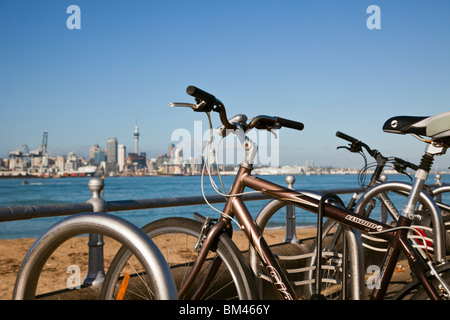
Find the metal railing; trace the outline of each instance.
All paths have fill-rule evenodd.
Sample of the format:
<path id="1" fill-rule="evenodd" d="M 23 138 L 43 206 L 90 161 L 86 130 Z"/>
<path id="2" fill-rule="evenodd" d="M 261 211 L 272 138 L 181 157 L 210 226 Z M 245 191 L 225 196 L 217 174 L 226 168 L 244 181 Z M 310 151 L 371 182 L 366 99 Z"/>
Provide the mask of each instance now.
<path id="1" fill-rule="evenodd" d="M 83 203 L 61 204 L 45 205 L 40 205 L 36 206 L 32 205 L 20 206 L 0 207 L 0 222 L 48 217 L 73 215 L 72 214 L 95 211 L 93 204 L 89 202 Z M 189 197 L 173 197 L 135 200 L 105 201 L 107 212 L 127 211 L 134 210 L 184 206 L 201 205 L 206 205 L 205 199 L 201 196 L 193 196 Z M 339 189 L 329 189 L 313 190 L 322 193 L 347 194 L 362 191 L 362 188 L 341 188 Z M 243 201 L 251 201 L 269 199 L 271 198 L 263 194 L 249 194 L 242 197 Z M 209 203 L 213 204 L 218 203 L 225 203 L 226 199 L 222 196 L 218 195 L 207 195 L 206 197 Z M 93 178 L 90 183 L 94 180 L 101 180 L 97 178 Z M 102 191 L 91 190 L 93 193 Z M 103 189 L 103 185 L 100 187 Z"/>

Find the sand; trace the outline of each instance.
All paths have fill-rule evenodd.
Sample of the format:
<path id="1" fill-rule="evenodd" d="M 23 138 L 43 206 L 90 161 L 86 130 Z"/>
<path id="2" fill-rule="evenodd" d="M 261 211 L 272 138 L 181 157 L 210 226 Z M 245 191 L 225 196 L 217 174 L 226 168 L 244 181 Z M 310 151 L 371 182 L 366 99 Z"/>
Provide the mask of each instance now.
<path id="1" fill-rule="evenodd" d="M 37 294 L 59 290 L 67 288 L 68 283 L 68 279 L 75 278 L 76 273 L 67 273 L 70 266 L 75 266 L 79 268 L 82 279 L 86 275 L 88 262 L 87 237 L 77 237 L 69 240 L 59 247 L 48 260 L 41 275 L 42 283 L 38 284 Z M 12 297 L 16 277 L 23 259 L 29 249 L 36 240 L 27 238 L 26 239 L 0 240 L 0 300 L 10 300 Z M 118 243 L 111 239 L 105 239 L 104 253 L 105 269 L 109 265 L 119 247 Z M 265 232 L 266 241 L 270 244 L 280 243 L 285 235 L 284 229 L 267 229 Z M 234 232 L 233 239 L 241 250 L 248 250 L 248 242 L 241 232 Z M 307 238 L 315 235 L 315 228 L 299 228 L 296 235 L 300 238 Z M 75 281 L 68 284 L 76 285 Z"/>

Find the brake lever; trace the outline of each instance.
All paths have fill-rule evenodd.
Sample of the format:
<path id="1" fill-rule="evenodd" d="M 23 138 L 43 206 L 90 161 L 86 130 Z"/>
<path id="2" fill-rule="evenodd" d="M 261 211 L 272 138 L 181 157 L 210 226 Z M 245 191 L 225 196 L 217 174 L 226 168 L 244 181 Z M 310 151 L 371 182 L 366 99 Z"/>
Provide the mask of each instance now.
<path id="1" fill-rule="evenodd" d="M 343 146 L 338 146 L 337 149 L 346 149 L 350 151 L 351 151 L 349 147 Z"/>
<path id="2" fill-rule="evenodd" d="M 185 103 L 175 102 L 174 103 L 170 103 L 170 108 L 177 107 L 189 107 L 193 109 L 197 108 L 196 107 L 196 104 L 189 103 Z"/>
<path id="3" fill-rule="evenodd" d="M 189 103 L 181 103 L 177 102 L 173 103 L 169 103 L 171 108 L 176 107 L 188 107 L 197 112 L 208 112 L 212 110 L 212 107 L 208 106 L 206 102 L 196 99 L 197 104 L 196 102 L 195 104 Z"/>
<path id="4" fill-rule="evenodd" d="M 360 146 L 353 146 L 353 145 L 350 147 L 340 146 L 336 148 L 339 149 L 346 149 L 351 152 L 356 153 L 361 152 L 362 150 Z"/>
<path id="5" fill-rule="evenodd" d="M 362 149 L 360 145 L 355 145 L 352 143 L 350 147 L 345 146 L 341 146 L 337 147 L 337 149 L 341 149 L 342 148 L 346 149 L 351 152 L 353 153 L 357 153 L 362 152 Z"/>
<path id="6" fill-rule="evenodd" d="M 401 164 L 395 163 L 393 165 L 394 171 L 395 169 L 398 173 L 403 174 L 409 177 L 411 181 L 413 180 L 409 173 L 406 172 L 406 166 L 405 166 Z"/>

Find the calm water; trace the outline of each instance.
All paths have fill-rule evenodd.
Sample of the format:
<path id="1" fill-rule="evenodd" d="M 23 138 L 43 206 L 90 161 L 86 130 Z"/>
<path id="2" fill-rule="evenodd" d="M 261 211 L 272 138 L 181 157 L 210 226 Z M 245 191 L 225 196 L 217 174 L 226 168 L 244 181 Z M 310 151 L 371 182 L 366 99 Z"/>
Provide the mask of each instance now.
<path id="1" fill-rule="evenodd" d="M 92 195 L 87 186 L 90 178 L 63 178 L 59 179 L 30 179 L 28 185 L 22 185 L 22 179 L 0 179 L 0 207 L 53 204 L 82 203 L 87 201 Z M 104 198 L 108 201 L 119 200 L 163 198 L 168 197 L 201 196 L 200 176 L 190 176 L 188 177 L 111 177 L 105 178 Z M 140 227 L 151 221 L 165 217 L 174 216 L 192 217 L 193 212 L 198 212 L 206 216 L 218 217 L 218 214 L 207 206 L 194 206 L 141 210 L 114 213 L 126 219 Z M 0 239 L 9 239 L 29 237 L 37 237 L 57 221 L 65 217 L 52 217 L 6 222 L 0 222 Z M 311 176 L 296 176 L 295 188 L 311 190 L 338 188 L 351 188 L 359 186 L 356 175 L 315 175 Z M 297 212 L 296 216 L 298 225 L 314 225 L 316 220 L 316 215 L 303 211 Z M 268 201 L 250 201 L 246 203 L 254 218 Z M 284 211 L 272 218 L 267 227 L 274 227 L 284 223 Z M 285 176 L 263 176 L 263 178 L 285 186 Z M 205 194 L 214 194 L 214 190 L 210 187 L 209 178 L 204 177 Z M 406 176 L 395 175 L 389 178 L 389 181 L 410 181 Z M 234 178 L 226 175 L 223 180 L 228 191 Z M 344 201 L 348 201 L 351 195 L 340 195 Z M 215 204 L 216 208 L 221 209 L 224 204 Z M 443 181 L 448 183 L 449 177 L 444 176 Z M 430 183 L 434 182 L 434 176 L 429 179 Z"/>

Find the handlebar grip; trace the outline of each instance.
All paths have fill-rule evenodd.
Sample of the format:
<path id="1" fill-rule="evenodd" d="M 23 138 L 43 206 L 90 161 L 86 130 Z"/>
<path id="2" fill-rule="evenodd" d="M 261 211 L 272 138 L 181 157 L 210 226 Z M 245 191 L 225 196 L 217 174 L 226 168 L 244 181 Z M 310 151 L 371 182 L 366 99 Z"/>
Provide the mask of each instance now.
<path id="1" fill-rule="evenodd" d="M 303 123 L 291 120 L 278 117 L 275 117 L 277 122 L 278 123 L 282 126 L 285 127 L 301 131 L 302 130 L 304 129 L 304 125 Z"/>
<path id="2" fill-rule="evenodd" d="M 209 103 L 215 104 L 217 100 L 214 95 L 213 95 L 194 86 L 190 85 L 191 86 L 188 86 L 186 90 L 187 94 L 206 102 L 206 103 L 211 104 Z"/>
<path id="3" fill-rule="evenodd" d="M 360 141 L 350 136 L 339 131 L 337 131 L 336 134 L 336 136 L 343 139 L 348 141 L 352 143 L 357 143 Z"/>

